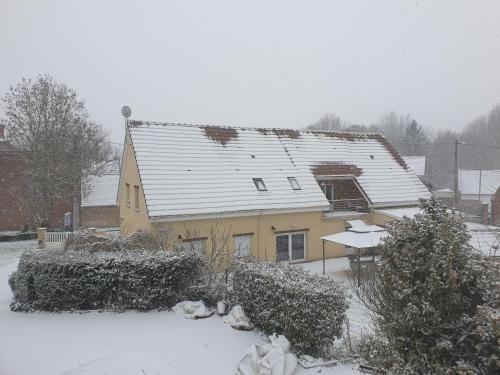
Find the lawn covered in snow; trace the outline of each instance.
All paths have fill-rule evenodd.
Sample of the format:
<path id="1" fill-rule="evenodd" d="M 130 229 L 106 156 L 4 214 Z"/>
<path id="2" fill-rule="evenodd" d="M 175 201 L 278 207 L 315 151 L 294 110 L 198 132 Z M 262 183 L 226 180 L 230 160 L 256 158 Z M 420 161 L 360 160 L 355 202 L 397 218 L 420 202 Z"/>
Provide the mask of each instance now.
<path id="1" fill-rule="evenodd" d="M 7 282 L 9 274 L 16 269 L 18 256 L 27 248 L 37 245 L 35 240 L 12 243 L 0 243 L 1 260 L 0 267 L 0 329 L 2 340 L 0 348 L 0 375 L 48 375 L 105 374 L 109 375 L 156 374 L 183 375 L 206 374 L 234 374 L 239 361 L 251 345 L 265 342 L 266 338 L 256 331 L 249 332 L 237 331 L 225 324 L 220 317 L 216 316 L 200 320 L 185 319 L 182 315 L 171 312 L 130 312 L 124 313 L 96 312 L 74 313 L 18 313 L 10 311 L 9 306 L 12 296 Z M 314 368 L 307 370 L 299 369 L 296 374 L 337 374 L 341 375 L 358 374 L 350 365 L 339 364 L 333 367 Z"/>

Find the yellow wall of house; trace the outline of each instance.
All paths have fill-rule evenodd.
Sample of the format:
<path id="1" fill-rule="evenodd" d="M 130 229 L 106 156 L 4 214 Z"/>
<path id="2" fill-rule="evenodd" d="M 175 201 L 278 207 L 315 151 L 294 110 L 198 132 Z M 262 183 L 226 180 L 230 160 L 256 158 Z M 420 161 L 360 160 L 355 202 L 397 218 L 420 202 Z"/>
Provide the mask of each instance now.
<path id="1" fill-rule="evenodd" d="M 126 139 L 122 169 L 122 175 L 120 181 L 119 199 L 120 215 L 120 228 L 122 235 L 126 235 L 140 231 L 148 232 L 152 229 L 149 220 L 143 190 L 129 134 Z M 139 209 L 135 208 L 134 186 L 139 186 Z M 126 184 L 130 184 L 130 202 L 127 202 Z"/>
<path id="2" fill-rule="evenodd" d="M 377 211 L 372 211 L 371 216 L 371 220 L 372 224 L 381 226 L 385 226 L 388 223 L 396 220 L 394 218 Z"/>
<path id="3" fill-rule="evenodd" d="M 276 236 L 284 231 L 291 232 L 306 231 L 306 255 L 305 260 L 317 260 L 322 258 L 322 241 L 320 237 L 335 233 L 343 232 L 345 228 L 345 221 L 341 219 L 325 219 L 321 212 L 302 213 L 265 214 L 230 218 L 225 218 L 156 223 L 152 224 L 152 230 L 155 235 L 163 238 L 168 237 L 169 246 L 189 238 L 205 238 L 205 251 L 210 251 L 213 247 L 211 243 L 213 229 L 217 228 L 219 234 L 225 233 L 228 235 L 227 248 L 228 255 L 233 255 L 235 245 L 233 235 L 252 233 L 252 255 L 263 260 L 276 261 Z M 327 258 L 345 256 L 344 246 L 325 242 L 325 254 Z"/>

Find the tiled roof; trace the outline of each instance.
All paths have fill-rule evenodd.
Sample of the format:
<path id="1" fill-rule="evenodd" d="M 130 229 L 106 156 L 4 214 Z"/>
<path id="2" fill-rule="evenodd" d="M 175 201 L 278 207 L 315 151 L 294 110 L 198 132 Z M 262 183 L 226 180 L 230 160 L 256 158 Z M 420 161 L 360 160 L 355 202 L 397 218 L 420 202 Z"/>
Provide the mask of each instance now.
<path id="1" fill-rule="evenodd" d="M 82 187 L 82 199 L 81 206 L 84 207 L 107 206 L 117 206 L 117 197 L 120 175 L 116 173 L 111 174 L 105 174 L 101 176 L 90 176 Z"/>
<path id="2" fill-rule="evenodd" d="M 417 176 L 425 176 L 425 169 L 426 157 L 425 155 L 423 156 L 403 156 L 403 158 L 410 169 L 414 171 Z"/>
<path id="3" fill-rule="evenodd" d="M 459 190 L 461 194 L 479 194 L 479 190 L 480 182 L 481 180 L 481 194 L 489 195 L 494 194 L 500 185 L 500 170 L 471 170 L 459 169 Z"/>
<path id="4" fill-rule="evenodd" d="M 235 128 L 174 124 L 149 123 L 129 121 L 129 129 L 150 217 L 210 214 L 244 211 L 269 210 L 327 210 L 329 205 L 312 172 L 322 165 L 337 165 L 334 172 L 354 174 L 361 187 L 374 205 L 387 206 L 414 203 L 421 197 L 430 197 L 429 192 L 414 173 L 408 170 L 402 159 L 380 134 L 334 133 L 273 129 Z M 252 178 L 262 178 L 268 191 L 257 191 Z M 288 177 L 295 177 L 300 185 L 302 190 L 292 190 Z"/>

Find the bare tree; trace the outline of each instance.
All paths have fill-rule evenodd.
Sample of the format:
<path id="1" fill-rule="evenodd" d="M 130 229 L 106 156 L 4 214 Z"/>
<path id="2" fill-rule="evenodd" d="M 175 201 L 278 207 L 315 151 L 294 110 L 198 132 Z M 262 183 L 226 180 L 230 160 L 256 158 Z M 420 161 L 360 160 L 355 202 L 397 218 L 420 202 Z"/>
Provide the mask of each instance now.
<path id="1" fill-rule="evenodd" d="M 89 174 L 99 174 L 110 159 L 111 147 L 101 126 L 90 120 L 84 102 L 78 99 L 76 92 L 65 85 L 57 83 L 51 76 L 46 75 L 31 79 L 22 79 L 16 86 L 12 86 L 2 99 L 5 106 L 6 118 L 2 121 L 9 131 L 11 141 L 22 152 L 29 184 L 27 195 L 35 226 L 48 226 L 55 206 L 60 200 L 72 198 L 76 205 L 79 199 L 81 181 Z"/>
<path id="2" fill-rule="evenodd" d="M 339 131 L 343 129 L 344 124 L 340 117 L 332 113 L 327 113 L 318 120 L 312 124 L 307 127 L 307 129 L 315 130 L 330 131 Z"/>

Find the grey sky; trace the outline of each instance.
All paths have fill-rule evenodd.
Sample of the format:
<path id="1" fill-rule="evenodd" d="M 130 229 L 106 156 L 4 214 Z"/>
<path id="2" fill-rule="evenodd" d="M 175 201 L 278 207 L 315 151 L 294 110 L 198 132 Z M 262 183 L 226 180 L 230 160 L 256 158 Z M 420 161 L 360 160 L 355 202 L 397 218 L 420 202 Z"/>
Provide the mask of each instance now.
<path id="1" fill-rule="evenodd" d="M 86 102 L 93 119 L 110 129 L 113 141 L 122 142 L 123 122 L 119 111 L 123 104 L 131 105 L 135 119 L 175 122 L 296 128 L 308 125 L 326 112 L 335 112 L 345 120 L 356 123 L 374 123 L 382 113 L 392 110 L 410 114 L 426 127 L 458 129 L 500 101 L 500 1 L 469 1 L 447 0 L 413 1 L 398 0 L 388 1 L 233 1 L 46 1 L 0 0 L 0 94 L 22 77 L 48 73 L 75 89 Z"/>

